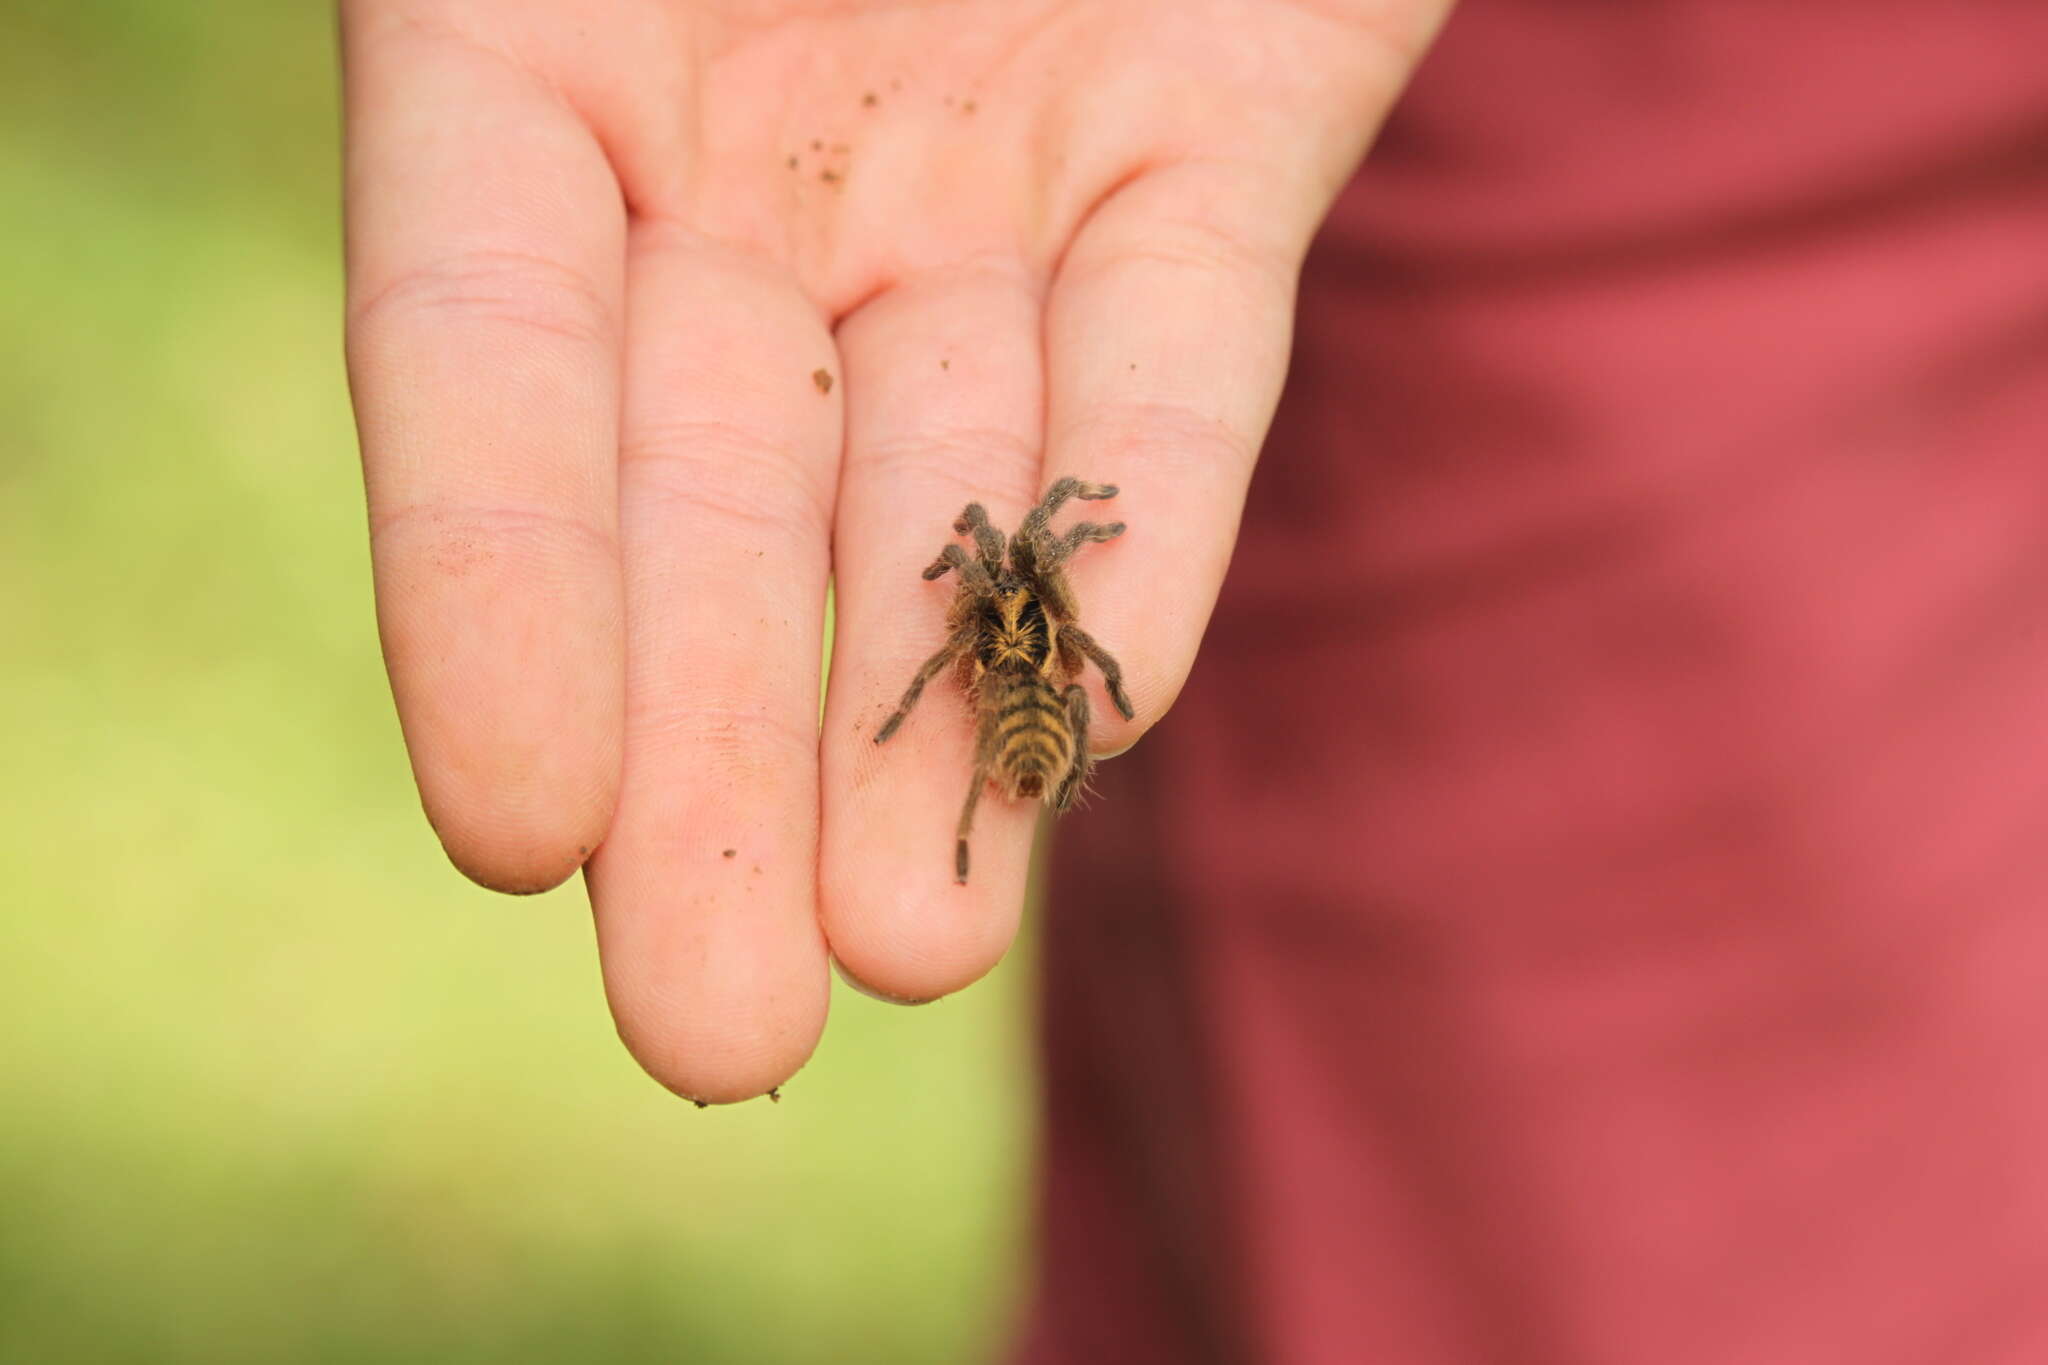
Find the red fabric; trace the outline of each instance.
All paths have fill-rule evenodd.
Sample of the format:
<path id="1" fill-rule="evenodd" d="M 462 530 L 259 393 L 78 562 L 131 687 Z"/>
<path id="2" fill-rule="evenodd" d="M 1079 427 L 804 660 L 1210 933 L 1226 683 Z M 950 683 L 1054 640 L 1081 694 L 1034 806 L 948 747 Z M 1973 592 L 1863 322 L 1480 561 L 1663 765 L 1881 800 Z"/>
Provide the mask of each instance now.
<path id="1" fill-rule="evenodd" d="M 1045 955 L 1047 1122 L 1039 1281 L 1023 1361 L 1449 1365 L 2000 1365 L 2048 1361 L 2048 50 L 2048 5 L 2011 3 L 1468 0 L 1330 221 L 1303 281 L 1296 364 L 1203 659 L 1172 717 L 1101 776 L 1102 800 L 1060 830 Z"/>

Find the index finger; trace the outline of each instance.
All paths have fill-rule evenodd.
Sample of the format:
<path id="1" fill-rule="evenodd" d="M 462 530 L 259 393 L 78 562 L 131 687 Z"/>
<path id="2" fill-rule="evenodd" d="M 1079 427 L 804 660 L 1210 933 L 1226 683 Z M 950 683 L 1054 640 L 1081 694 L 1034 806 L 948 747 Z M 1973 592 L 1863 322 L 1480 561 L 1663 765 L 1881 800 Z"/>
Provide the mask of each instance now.
<path id="1" fill-rule="evenodd" d="M 551 91 L 497 55 L 416 20 L 396 6 L 359 2 L 342 7 L 347 109 L 348 359 L 366 475 L 381 636 L 408 749 L 427 814 L 454 863 L 474 879 L 503 891 L 540 891 L 569 875 L 604 837 L 617 792 L 622 721 L 622 614 L 616 516 L 618 365 L 624 224 L 618 189 L 596 140 Z"/>

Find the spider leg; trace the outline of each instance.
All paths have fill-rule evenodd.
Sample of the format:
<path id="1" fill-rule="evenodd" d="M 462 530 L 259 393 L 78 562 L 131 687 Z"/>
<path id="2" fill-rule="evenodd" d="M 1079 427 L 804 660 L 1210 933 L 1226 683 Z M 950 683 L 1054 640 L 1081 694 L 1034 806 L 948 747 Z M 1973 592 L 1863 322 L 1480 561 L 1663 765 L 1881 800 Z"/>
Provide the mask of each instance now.
<path id="1" fill-rule="evenodd" d="M 954 524 L 955 533 L 973 537 L 981 564 L 991 577 L 1001 574 L 1006 541 L 1002 534 L 989 523 L 985 509 L 980 503 L 969 503 Z"/>
<path id="2" fill-rule="evenodd" d="M 973 639 L 974 629 L 970 626 L 956 631 L 943 647 L 922 665 L 903 695 L 896 710 L 886 719 L 876 733 L 874 743 L 884 743 L 895 733 L 919 699 L 926 685 L 965 650 Z"/>
<path id="3" fill-rule="evenodd" d="M 969 558 L 962 546 L 950 543 L 942 548 L 934 562 L 921 573 L 926 581 L 936 580 L 952 569 L 958 569 L 964 582 L 971 591 L 982 593 L 993 591 L 993 582 L 986 568 L 980 562 Z"/>
<path id="4" fill-rule="evenodd" d="M 1113 485 L 1089 483 L 1075 478 L 1064 478 L 1057 481 L 1050 487 L 1041 503 L 1024 517 L 1024 525 L 1043 527 L 1052 515 L 1070 498 L 1085 500 L 1098 500 L 1116 497 L 1119 490 Z"/>
<path id="5" fill-rule="evenodd" d="M 1073 653 L 1077 652 L 1093 662 L 1102 673 L 1110 697 L 1117 710 L 1126 720 L 1134 718 L 1134 710 L 1124 690 L 1120 665 L 1101 645 L 1077 625 L 1068 622 L 1061 625 L 1056 638 L 1064 659 L 1071 659 Z"/>
<path id="6" fill-rule="evenodd" d="M 1078 612 L 1071 586 L 1064 571 L 1057 566 L 1044 567 L 1034 562 L 1022 572 L 1039 597 L 1049 620 L 1055 624 L 1064 623 L 1077 617 Z M 1070 673 L 1077 673 L 1079 669 L 1079 658 L 1067 659 Z"/>
<path id="7" fill-rule="evenodd" d="M 1045 543 L 1040 546 L 1036 558 L 1038 568 L 1042 573 L 1057 567 L 1073 556 L 1083 544 L 1100 543 L 1115 539 L 1125 531 L 1126 527 L 1122 522 L 1107 523 L 1079 522 L 1070 527 L 1063 537 L 1054 538 L 1047 534 Z"/>
<path id="8" fill-rule="evenodd" d="M 977 763 L 956 829 L 955 878 L 957 884 L 965 885 L 968 879 L 969 863 L 969 842 L 974 816 L 981 794 L 991 777 L 990 768 Z"/>
<path id="9" fill-rule="evenodd" d="M 1011 557 L 1021 570 L 1028 572 L 1030 565 L 1036 562 L 1049 519 L 1068 499 L 1097 500 L 1111 498 L 1117 495 L 1118 489 L 1115 485 L 1095 484 L 1072 478 L 1062 478 L 1052 485 L 1039 505 L 1025 515 L 1011 541 Z"/>
<path id="10" fill-rule="evenodd" d="M 1090 706 L 1085 688 L 1076 683 L 1065 688 L 1063 695 L 1073 742 L 1073 758 L 1070 766 L 1055 792 L 1051 803 L 1056 813 L 1063 813 L 1070 809 L 1086 782 L 1092 763 L 1088 748 L 1088 732 L 1090 717 Z"/>

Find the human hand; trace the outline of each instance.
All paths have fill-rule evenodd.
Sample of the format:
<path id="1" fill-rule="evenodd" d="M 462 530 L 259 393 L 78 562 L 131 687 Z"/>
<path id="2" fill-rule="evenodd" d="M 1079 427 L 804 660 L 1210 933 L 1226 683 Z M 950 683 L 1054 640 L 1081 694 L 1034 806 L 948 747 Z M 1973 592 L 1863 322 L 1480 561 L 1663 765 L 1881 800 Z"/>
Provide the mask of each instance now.
<path id="1" fill-rule="evenodd" d="M 653 1075 L 683 1095 L 720 1102 L 760 1094 L 802 1065 L 823 1027 L 830 954 L 872 991 L 914 1001 L 957 990 L 994 965 L 1016 931 L 1035 808 L 984 800 L 969 885 L 953 883 L 952 830 L 970 770 L 972 725 L 940 687 L 886 747 L 874 730 L 942 633 L 948 585 L 919 580 L 964 503 L 979 499 L 1005 528 L 1065 474 L 1118 485 L 1127 534 L 1075 561 L 1083 623 L 1123 661 L 1136 720 L 1096 704 L 1095 748 L 1121 750 L 1165 713 L 1188 671 L 1230 554 L 1245 487 L 1284 375 L 1296 270 L 1309 238 L 1448 7 L 1448 0 L 856 3 L 515 0 L 344 0 L 350 369 L 366 466 L 381 637 L 427 816 L 463 872 L 501 891 L 540 891 L 586 862 L 608 995 L 623 1039 Z M 838 593 L 831 693 L 820 735 L 818 656 L 828 572 Z"/>

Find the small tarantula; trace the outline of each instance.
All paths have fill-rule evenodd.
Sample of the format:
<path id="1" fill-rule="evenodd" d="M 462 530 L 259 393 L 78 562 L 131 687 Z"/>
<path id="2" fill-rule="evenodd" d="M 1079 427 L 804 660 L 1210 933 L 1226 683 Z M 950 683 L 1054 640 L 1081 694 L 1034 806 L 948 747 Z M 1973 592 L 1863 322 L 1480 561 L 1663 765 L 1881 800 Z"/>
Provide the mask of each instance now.
<path id="1" fill-rule="evenodd" d="M 944 646 L 924 663 L 874 738 L 879 745 L 896 733 L 929 681 L 954 664 L 978 715 L 974 773 L 956 830 L 955 873 L 957 882 L 967 882 L 970 832 L 977 803 L 987 782 L 995 780 L 1008 797 L 1042 799 L 1057 812 L 1069 810 L 1090 772 L 1087 737 L 1090 715 L 1087 691 L 1075 681 L 1086 658 L 1101 670 L 1110 699 L 1125 720 L 1134 716 L 1117 661 L 1076 623 L 1077 605 L 1062 566 L 1084 544 L 1111 540 L 1124 532 L 1125 524 L 1080 522 L 1057 537 L 1046 526 L 1051 515 L 1069 499 L 1100 500 L 1115 497 L 1118 488 L 1069 478 L 1056 481 L 1007 542 L 978 503 L 969 503 L 952 527 L 957 535 L 972 537 L 975 553 L 949 542 L 922 575 L 929 582 L 957 569 L 961 580 L 947 617 L 951 632 Z"/>

